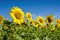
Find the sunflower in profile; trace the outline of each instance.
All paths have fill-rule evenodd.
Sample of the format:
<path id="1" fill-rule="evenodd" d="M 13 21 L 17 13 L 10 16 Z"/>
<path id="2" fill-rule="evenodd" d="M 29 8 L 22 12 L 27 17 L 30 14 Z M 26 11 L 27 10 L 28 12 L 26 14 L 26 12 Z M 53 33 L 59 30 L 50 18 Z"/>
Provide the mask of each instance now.
<path id="1" fill-rule="evenodd" d="M 27 20 L 31 21 L 32 19 L 32 14 L 29 12 L 27 12 L 26 15 Z"/>
<path id="2" fill-rule="evenodd" d="M 33 20 L 30 20 L 29 22 L 32 26 L 33 24 Z"/>
<path id="3" fill-rule="evenodd" d="M 44 28 L 48 28 L 48 26 L 46 24 L 42 27 Z"/>
<path id="4" fill-rule="evenodd" d="M 40 25 L 44 25 L 45 20 L 44 19 L 42 16 L 38 16 L 37 20 Z"/>
<path id="5" fill-rule="evenodd" d="M 60 26 L 60 20 L 58 19 L 56 19 L 56 24 L 59 28 Z"/>
<path id="6" fill-rule="evenodd" d="M 35 21 L 33 21 L 33 25 L 34 27 L 38 27 L 38 23 Z"/>
<path id="7" fill-rule="evenodd" d="M 2 24 L 4 20 L 4 17 L 2 16 L 0 16 L 0 24 Z"/>
<path id="8" fill-rule="evenodd" d="M 53 23 L 54 19 L 54 16 L 52 15 L 48 15 L 46 18 L 46 23 L 47 21 L 49 25 L 50 24 Z"/>
<path id="9" fill-rule="evenodd" d="M 17 7 L 13 7 L 11 10 L 10 15 L 13 19 L 13 22 L 19 24 L 20 24 L 24 22 L 24 13 L 21 9 Z"/>
<path id="10" fill-rule="evenodd" d="M 37 28 L 38 27 L 38 23 L 34 20 L 33 22 L 33 26 Z"/>

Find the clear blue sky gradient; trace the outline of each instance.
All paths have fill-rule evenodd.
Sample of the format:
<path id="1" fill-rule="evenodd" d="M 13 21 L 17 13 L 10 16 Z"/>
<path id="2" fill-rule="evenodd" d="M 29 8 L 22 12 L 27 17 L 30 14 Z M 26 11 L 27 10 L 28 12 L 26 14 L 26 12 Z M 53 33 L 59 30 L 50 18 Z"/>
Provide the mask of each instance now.
<path id="1" fill-rule="evenodd" d="M 14 6 L 18 6 L 19 8 L 23 8 L 22 9 L 25 13 L 28 12 L 32 13 L 34 19 L 39 15 L 45 17 L 46 15 L 53 14 L 55 17 L 56 19 L 57 17 L 60 18 L 60 0 L 0 0 L 0 15 L 2 15 L 6 18 L 10 19 L 11 21 L 10 15 L 9 17 L 10 9 Z"/>

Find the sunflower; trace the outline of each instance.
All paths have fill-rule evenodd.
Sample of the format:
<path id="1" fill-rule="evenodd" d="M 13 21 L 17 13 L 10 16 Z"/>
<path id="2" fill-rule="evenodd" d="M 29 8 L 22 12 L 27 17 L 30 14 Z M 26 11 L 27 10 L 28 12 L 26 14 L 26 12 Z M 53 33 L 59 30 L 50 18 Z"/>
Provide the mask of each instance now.
<path id="1" fill-rule="evenodd" d="M 56 19 L 56 24 L 59 28 L 60 26 L 60 20 L 58 19 Z"/>
<path id="2" fill-rule="evenodd" d="M 53 23 L 54 19 L 54 16 L 52 15 L 50 15 L 46 17 L 46 23 L 47 21 L 49 25 L 50 24 Z"/>
<path id="3" fill-rule="evenodd" d="M 34 27 L 38 27 L 38 23 L 35 21 L 33 21 L 33 25 Z"/>
<path id="4" fill-rule="evenodd" d="M 45 20 L 44 19 L 42 16 L 38 16 L 37 20 L 40 25 L 44 25 Z"/>
<path id="5" fill-rule="evenodd" d="M 13 23 L 14 22 L 18 24 L 20 24 L 24 22 L 24 13 L 21 9 L 17 7 L 13 7 L 11 10 L 10 15 L 13 19 Z"/>
<path id="6" fill-rule="evenodd" d="M 33 20 L 30 20 L 29 22 L 32 26 L 33 24 Z"/>
<path id="7" fill-rule="evenodd" d="M 0 24 L 2 24 L 4 20 L 4 17 L 2 16 L 0 16 Z"/>
<path id="8" fill-rule="evenodd" d="M 27 20 L 30 20 L 28 21 L 32 20 L 32 14 L 29 12 L 27 12 L 26 15 Z"/>
<path id="9" fill-rule="evenodd" d="M 51 30 L 55 30 L 55 26 L 52 26 Z"/>
<path id="10" fill-rule="evenodd" d="M 42 27 L 44 28 L 48 28 L 48 26 L 46 24 Z"/>

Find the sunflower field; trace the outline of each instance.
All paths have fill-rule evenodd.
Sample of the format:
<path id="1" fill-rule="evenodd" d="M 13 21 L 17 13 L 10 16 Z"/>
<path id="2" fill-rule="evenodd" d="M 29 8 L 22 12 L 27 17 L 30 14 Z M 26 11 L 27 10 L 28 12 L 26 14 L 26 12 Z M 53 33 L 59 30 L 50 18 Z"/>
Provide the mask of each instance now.
<path id="1" fill-rule="evenodd" d="M 55 20 L 53 15 L 49 15 L 45 17 L 47 18 L 45 18 L 41 16 L 38 16 L 35 20 L 31 17 L 33 16 L 30 12 L 26 12 L 26 14 L 23 12 L 21 8 L 17 7 L 13 7 L 10 11 L 10 14 L 9 12 L 11 19 L 12 17 L 12 21 L 9 21 L 9 19 L 4 19 L 4 18 L 1 14 L 0 17 L 0 40 L 60 40 L 60 19 L 57 19 Z"/>

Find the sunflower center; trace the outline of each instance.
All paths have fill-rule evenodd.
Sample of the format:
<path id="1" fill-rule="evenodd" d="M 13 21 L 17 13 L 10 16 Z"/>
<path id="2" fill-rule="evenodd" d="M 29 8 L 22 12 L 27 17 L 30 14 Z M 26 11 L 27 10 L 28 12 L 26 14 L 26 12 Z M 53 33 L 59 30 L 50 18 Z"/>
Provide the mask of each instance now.
<path id="1" fill-rule="evenodd" d="M 31 22 L 30 20 L 30 24 L 33 24 L 32 20 Z"/>
<path id="2" fill-rule="evenodd" d="M 60 20 L 59 23 L 60 25 Z"/>
<path id="3" fill-rule="evenodd" d="M 35 24 L 36 25 L 37 25 L 36 21 Z"/>
<path id="4" fill-rule="evenodd" d="M 1 23 L 1 19 L 0 21 Z"/>
<path id="5" fill-rule="evenodd" d="M 51 23 L 52 21 L 52 19 L 50 18 L 48 18 L 48 22 Z"/>
<path id="6" fill-rule="evenodd" d="M 0 20 L 1 22 L 1 17 Z"/>
<path id="7" fill-rule="evenodd" d="M 43 20 L 41 19 L 38 21 L 41 23 L 43 23 Z"/>
<path id="8" fill-rule="evenodd" d="M 20 20 L 21 19 L 21 15 L 20 12 L 15 12 L 14 17 L 15 15 L 16 19 Z"/>
<path id="9" fill-rule="evenodd" d="M 30 14 L 29 16 L 28 14 L 28 18 L 31 18 Z"/>

